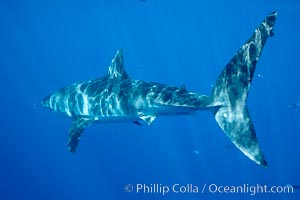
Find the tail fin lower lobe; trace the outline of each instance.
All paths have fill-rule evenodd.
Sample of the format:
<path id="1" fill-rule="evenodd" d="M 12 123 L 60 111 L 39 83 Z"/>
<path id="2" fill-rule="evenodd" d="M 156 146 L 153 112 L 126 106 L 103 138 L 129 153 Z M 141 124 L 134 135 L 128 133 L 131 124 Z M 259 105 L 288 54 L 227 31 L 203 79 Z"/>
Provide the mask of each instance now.
<path id="1" fill-rule="evenodd" d="M 254 127 L 249 114 L 247 106 L 247 98 L 249 89 L 252 81 L 256 66 L 256 64 L 260 56 L 267 39 L 273 35 L 273 29 L 277 16 L 277 12 L 273 12 L 263 20 L 263 21 L 246 43 L 240 48 L 236 54 L 230 61 L 220 74 L 212 91 L 213 104 L 222 105 L 213 111 L 214 116 L 217 122 L 223 131 L 237 148 L 241 150 L 245 155 L 258 164 L 264 167 L 267 167 L 267 163 L 260 149 L 255 132 Z"/>

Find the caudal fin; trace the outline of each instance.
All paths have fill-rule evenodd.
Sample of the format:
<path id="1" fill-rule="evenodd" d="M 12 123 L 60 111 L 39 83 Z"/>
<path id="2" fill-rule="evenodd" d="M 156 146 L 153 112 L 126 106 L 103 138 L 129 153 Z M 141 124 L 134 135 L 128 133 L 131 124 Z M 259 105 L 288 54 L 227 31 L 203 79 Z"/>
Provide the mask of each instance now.
<path id="1" fill-rule="evenodd" d="M 247 98 L 249 89 L 254 75 L 256 64 L 260 56 L 267 39 L 273 35 L 273 29 L 277 16 L 277 12 L 273 12 L 267 17 L 263 21 L 246 43 L 240 48 L 236 54 L 230 61 L 220 74 L 212 91 L 213 101 L 215 105 L 219 105 L 213 114 L 217 122 L 223 131 L 230 139 L 235 146 L 242 151 L 245 155 L 258 164 L 264 167 L 267 167 L 267 163 L 260 149 L 252 122 L 247 107 Z"/>

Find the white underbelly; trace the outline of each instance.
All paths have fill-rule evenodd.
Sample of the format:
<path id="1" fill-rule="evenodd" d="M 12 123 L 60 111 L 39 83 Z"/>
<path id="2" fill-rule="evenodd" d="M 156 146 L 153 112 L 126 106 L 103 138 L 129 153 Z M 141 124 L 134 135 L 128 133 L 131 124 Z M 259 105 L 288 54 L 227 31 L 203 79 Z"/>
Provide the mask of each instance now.
<path id="1" fill-rule="evenodd" d="M 159 107 L 155 107 L 149 108 L 144 111 L 145 114 L 151 114 L 156 116 L 165 115 L 189 115 L 194 113 L 198 110 L 197 109 L 188 107 L 180 106 L 161 106 Z"/>

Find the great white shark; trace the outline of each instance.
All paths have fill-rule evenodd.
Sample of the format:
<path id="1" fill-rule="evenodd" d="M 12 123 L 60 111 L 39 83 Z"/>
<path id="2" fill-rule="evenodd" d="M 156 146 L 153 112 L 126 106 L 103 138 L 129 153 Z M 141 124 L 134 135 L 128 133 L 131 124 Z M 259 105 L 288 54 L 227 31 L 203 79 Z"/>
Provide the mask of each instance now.
<path id="1" fill-rule="evenodd" d="M 73 119 L 69 132 L 68 147 L 70 152 L 75 152 L 84 129 L 85 128 L 95 122 L 133 122 L 139 125 L 142 120 L 150 126 L 158 116 L 183 115 L 188 115 L 193 114 L 198 111 L 210 111 L 213 115 L 219 126 L 235 146 L 249 158 L 256 163 L 267 168 L 267 163 L 259 146 L 254 127 L 249 114 L 247 106 L 247 99 L 248 93 L 254 74 L 256 66 L 265 44 L 268 38 L 273 36 L 273 29 L 278 12 L 274 12 L 265 18 L 249 39 L 244 43 L 225 67 L 218 77 L 210 95 L 204 95 L 188 91 L 184 86 L 180 87 L 176 87 L 163 84 L 133 79 L 127 73 L 124 67 L 122 49 L 118 50 L 109 67 L 107 74 L 103 77 L 71 84 L 61 89 L 42 100 L 42 105 L 49 108 L 54 111 L 60 112 L 65 114 Z"/>

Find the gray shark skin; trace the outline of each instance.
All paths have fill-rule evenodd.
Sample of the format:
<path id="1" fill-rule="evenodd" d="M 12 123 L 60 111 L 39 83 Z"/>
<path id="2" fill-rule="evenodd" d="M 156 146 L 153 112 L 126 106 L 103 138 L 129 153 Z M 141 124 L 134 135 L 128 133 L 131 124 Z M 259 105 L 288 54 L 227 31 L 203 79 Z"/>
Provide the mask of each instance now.
<path id="1" fill-rule="evenodd" d="M 123 62 L 123 54 L 122 49 L 118 50 L 109 67 L 107 75 L 103 77 L 92 80 L 88 80 L 72 84 L 63 88 L 49 96 L 43 99 L 42 104 L 54 111 L 61 112 L 74 119 L 73 120 L 69 133 L 68 147 L 70 152 L 75 152 L 84 128 L 95 122 L 105 123 L 106 122 L 133 122 L 139 126 L 143 120 L 150 126 L 157 116 L 182 115 L 189 115 L 201 110 L 206 110 L 212 112 L 219 126 L 237 148 L 241 150 L 245 155 L 256 163 L 267 168 L 267 163 L 260 149 L 254 128 L 247 107 L 247 97 L 250 86 L 255 70 L 256 65 L 267 39 L 273 35 L 273 28 L 278 12 L 274 12 L 267 16 L 249 39 L 237 52 L 223 70 L 218 78 L 210 96 L 198 94 L 193 92 L 187 91 L 184 86 L 180 88 L 162 84 L 133 79 L 129 76 L 125 70 Z"/>

